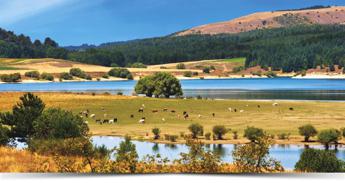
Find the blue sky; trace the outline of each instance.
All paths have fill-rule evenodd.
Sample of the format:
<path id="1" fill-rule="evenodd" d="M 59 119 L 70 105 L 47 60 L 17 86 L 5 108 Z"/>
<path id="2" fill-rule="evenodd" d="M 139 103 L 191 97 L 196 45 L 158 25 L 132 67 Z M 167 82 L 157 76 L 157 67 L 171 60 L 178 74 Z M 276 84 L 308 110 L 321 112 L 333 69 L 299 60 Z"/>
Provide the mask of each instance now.
<path id="1" fill-rule="evenodd" d="M 48 36 L 51 37 L 63 46 L 72 45 L 79 45 L 83 43 L 96 44 L 107 42 L 128 40 L 142 38 L 161 36 L 200 25 L 215 22 L 228 20 L 259 11 L 268 11 L 280 9 L 297 8 L 305 7 L 315 5 L 345 5 L 345 0 L 0 0 L 0 27 L 13 31 L 19 34 L 22 33 L 28 35 L 34 39 L 43 39 Z"/>

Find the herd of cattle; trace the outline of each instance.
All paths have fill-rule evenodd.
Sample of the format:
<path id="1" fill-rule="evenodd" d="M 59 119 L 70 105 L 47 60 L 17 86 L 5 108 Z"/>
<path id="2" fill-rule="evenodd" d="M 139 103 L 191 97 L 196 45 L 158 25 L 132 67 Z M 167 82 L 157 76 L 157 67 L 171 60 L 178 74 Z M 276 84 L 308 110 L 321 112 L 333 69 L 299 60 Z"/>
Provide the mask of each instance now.
<path id="1" fill-rule="evenodd" d="M 118 122 L 118 118 L 116 117 L 110 119 L 106 117 L 108 116 L 105 112 L 103 115 L 103 119 L 96 118 L 96 114 L 90 114 L 90 110 L 88 109 L 80 112 L 80 117 L 85 118 L 93 119 L 98 124 L 113 124 Z M 240 109 L 234 108 L 229 107 L 228 110 L 230 112 L 238 112 L 242 113 L 246 111 L 244 109 Z M 187 111 L 183 111 L 182 115 L 183 119 L 186 120 L 190 119 L 189 118 L 189 114 Z M 163 108 L 161 111 L 165 112 L 176 113 L 176 110 L 170 110 L 170 112 L 168 108 Z M 143 106 L 138 109 L 138 113 L 144 113 L 145 105 L 143 104 L 141 105 Z M 138 122 L 141 124 L 144 124 L 146 119 L 145 117 L 141 117 Z M 151 110 L 152 113 L 157 113 L 161 110 L 158 110 L 154 109 L 156 110 Z M 278 103 L 274 103 L 271 105 L 275 107 L 279 105 Z M 289 110 L 292 111 L 295 109 L 291 107 L 290 106 Z M 134 118 L 134 114 L 132 114 L 131 113 L 130 118 Z M 212 117 L 214 117 L 217 115 L 214 113 L 212 113 Z M 198 114 L 198 118 L 200 118 L 203 116 L 200 114 Z M 178 113 L 177 117 L 179 118 L 182 117 Z M 257 105 L 257 108 L 261 108 L 261 105 Z M 105 109 L 106 108 L 102 107 L 102 111 L 105 111 Z M 165 119 L 166 118 L 162 118 L 163 123 Z M 246 105 L 246 107 L 249 107 L 249 105 Z M 85 123 L 88 123 L 88 121 L 85 121 Z"/>

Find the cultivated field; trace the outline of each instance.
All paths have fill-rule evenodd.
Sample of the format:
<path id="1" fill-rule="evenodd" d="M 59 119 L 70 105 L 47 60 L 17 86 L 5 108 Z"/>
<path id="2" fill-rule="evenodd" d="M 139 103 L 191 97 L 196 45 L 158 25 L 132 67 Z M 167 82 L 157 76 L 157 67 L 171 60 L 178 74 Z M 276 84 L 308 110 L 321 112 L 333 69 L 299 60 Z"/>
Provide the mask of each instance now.
<path id="1" fill-rule="evenodd" d="M 277 135 L 281 133 L 291 133 L 291 139 L 283 143 L 297 143 L 301 141 L 302 137 L 298 135 L 297 128 L 302 125 L 310 123 L 320 130 L 330 128 L 335 128 L 339 129 L 345 126 L 345 119 L 344 115 L 345 103 L 341 102 L 276 101 L 279 106 L 273 106 L 274 101 L 250 101 L 228 100 L 164 99 L 155 99 L 135 97 L 104 95 L 79 94 L 61 93 L 37 93 L 44 101 L 48 107 L 60 107 L 66 109 L 71 110 L 77 114 L 81 111 L 88 109 L 90 113 L 96 115 L 95 119 L 107 119 L 118 118 L 118 123 L 114 124 L 96 124 L 94 119 L 87 118 L 91 131 L 95 135 L 106 135 L 123 136 L 127 134 L 132 136 L 137 139 L 148 139 L 152 137 L 151 129 L 155 127 L 161 128 L 162 134 L 174 134 L 178 135 L 182 132 L 188 133 L 188 126 L 193 123 L 199 123 L 203 125 L 206 132 L 211 132 L 213 125 L 224 125 L 234 131 L 238 131 L 241 139 L 236 141 L 231 141 L 232 137 L 231 133 L 226 136 L 230 144 L 243 142 L 242 134 L 244 129 L 248 126 L 253 126 L 262 128 L 271 134 Z M 0 111 L 8 111 L 18 100 L 22 93 L 0 93 Z M 184 120 L 182 115 L 183 111 L 189 112 L 190 119 Z M 143 117 L 147 118 L 145 124 L 139 124 L 138 120 Z M 139 113 L 138 110 L 144 104 L 144 113 Z M 229 106 L 233 109 L 237 109 L 237 112 L 229 112 Z M 168 109 L 168 112 L 163 112 L 164 107 Z M 159 110 L 154 114 L 152 110 Z M 176 113 L 170 111 L 175 109 Z M 211 114 L 215 112 L 215 117 Z M 129 117 L 134 114 L 133 118 Z"/>

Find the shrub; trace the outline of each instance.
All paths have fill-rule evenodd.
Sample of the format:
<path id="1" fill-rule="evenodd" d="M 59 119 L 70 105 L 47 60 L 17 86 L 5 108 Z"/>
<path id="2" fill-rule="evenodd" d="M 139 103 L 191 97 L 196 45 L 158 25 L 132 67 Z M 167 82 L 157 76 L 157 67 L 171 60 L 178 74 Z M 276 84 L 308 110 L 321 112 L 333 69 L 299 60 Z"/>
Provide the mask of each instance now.
<path id="1" fill-rule="evenodd" d="M 191 124 L 188 128 L 189 130 L 192 134 L 192 138 L 195 139 L 198 137 L 196 136 L 202 136 L 203 134 L 203 126 L 197 123 L 193 123 L 195 124 Z"/>
<path id="2" fill-rule="evenodd" d="M 89 129 L 86 123 L 84 123 L 83 119 L 77 115 L 75 115 L 71 112 L 56 108 L 51 108 L 45 111 L 44 111 L 42 115 L 36 119 L 33 123 L 33 132 L 34 130 L 33 136 L 34 138 L 43 139 L 61 139 L 70 138 L 85 137 L 88 133 Z"/>
<path id="3" fill-rule="evenodd" d="M 10 140 L 10 130 L 8 128 L 4 127 L 0 124 L 0 146 L 3 146 L 8 144 Z"/>
<path id="4" fill-rule="evenodd" d="M 338 143 L 338 141 L 341 135 L 340 131 L 335 129 L 329 129 L 325 130 L 322 130 L 318 135 L 318 139 L 320 142 L 320 143 L 324 144 L 327 150 L 329 149 L 330 142 L 331 143 Z"/>
<path id="5" fill-rule="evenodd" d="M 54 76 L 51 74 L 44 72 L 41 74 L 41 78 L 45 80 L 52 81 L 54 81 Z"/>
<path id="6" fill-rule="evenodd" d="M 342 128 L 341 131 L 343 137 L 345 138 L 345 128 Z"/>
<path id="7" fill-rule="evenodd" d="M 86 74 L 87 73 L 83 71 L 79 68 L 71 68 L 69 74 L 70 72 L 70 75 L 81 78 L 89 80 L 93 79 L 92 78 L 90 75 Z"/>
<path id="8" fill-rule="evenodd" d="M 72 80 L 73 78 L 73 76 L 66 72 L 64 72 L 60 74 L 60 79 L 63 80 Z"/>
<path id="9" fill-rule="evenodd" d="M 279 134 L 278 135 L 278 139 L 283 140 L 289 139 L 290 135 L 290 133 L 281 133 Z"/>
<path id="10" fill-rule="evenodd" d="M 236 131 L 231 132 L 233 133 L 233 139 L 236 139 L 234 140 L 238 139 L 238 132 Z"/>
<path id="11" fill-rule="evenodd" d="M 28 71 L 27 73 L 26 71 L 24 75 L 27 77 L 38 79 L 40 78 L 40 73 L 37 71 Z"/>
<path id="12" fill-rule="evenodd" d="M 243 145 L 237 146 L 233 152 L 234 165 L 235 165 L 237 171 L 241 173 L 249 173 L 276 172 L 280 172 L 284 171 L 284 170 L 279 161 L 277 161 L 269 157 L 269 149 L 272 144 L 272 140 L 266 136 L 262 136 L 255 141 L 257 142 L 251 142 L 247 144 Z"/>
<path id="13" fill-rule="evenodd" d="M 133 79 L 133 77 L 131 73 L 130 73 L 128 69 L 122 68 L 115 68 L 111 69 L 108 73 L 109 76 L 118 77 L 120 78 Z"/>
<path id="14" fill-rule="evenodd" d="M 255 142 L 256 141 L 260 138 L 264 136 L 264 131 L 262 129 L 253 127 L 247 127 L 244 132 L 244 137 L 245 137 L 251 141 L 251 142 Z"/>
<path id="15" fill-rule="evenodd" d="M 159 128 L 154 128 L 153 127 L 152 132 L 154 135 L 154 139 L 156 140 L 160 138 L 160 132 L 161 132 Z"/>
<path id="16" fill-rule="evenodd" d="M 170 135 L 169 141 L 170 140 L 172 142 L 176 142 L 176 141 L 178 138 L 178 136 L 176 135 Z"/>
<path id="17" fill-rule="evenodd" d="M 204 69 L 203 67 L 203 73 L 210 73 L 210 68 L 209 67 L 205 67 Z"/>
<path id="18" fill-rule="evenodd" d="M 192 72 L 193 77 L 194 76 L 198 76 L 200 74 L 197 72 Z"/>
<path id="19" fill-rule="evenodd" d="M 184 72 L 183 76 L 186 77 L 192 77 L 192 72 L 191 71 L 187 71 L 185 72 Z"/>
<path id="20" fill-rule="evenodd" d="M 343 171 L 344 166 L 344 162 L 343 162 L 336 157 L 335 152 L 322 150 L 312 149 L 305 149 L 301 155 L 300 160 L 296 163 L 295 168 L 296 171 L 309 172 L 339 172 Z"/>
<path id="21" fill-rule="evenodd" d="M 313 126 L 309 124 L 302 126 L 298 128 L 299 130 L 299 134 L 303 136 L 304 136 L 304 140 L 305 142 L 309 142 L 309 138 L 311 137 L 315 137 L 313 136 L 317 135 L 317 131 L 314 126 Z"/>
<path id="22" fill-rule="evenodd" d="M 136 62 L 134 63 L 129 65 L 129 67 L 134 68 L 146 68 L 148 67 L 144 64 L 140 62 Z"/>
<path id="23" fill-rule="evenodd" d="M 180 63 L 176 65 L 176 69 L 186 69 L 186 68 L 185 64 L 181 63 Z"/>
<path id="24" fill-rule="evenodd" d="M 254 71 L 250 73 L 252 74 L 252 75 L 261 77 L 262 76 L 262 72 L 260 71 Z"/>
<path id="25" fill-rule="evenodd" d="M 4 82 L 19 82 L 21 80 L 21 76 L 20 73 L 14 73 L 12 74 L 4 74 L 0 76 L 0 80 Z"/>
<path id="26" fill-rule="evenodd" d="M 116 93 L 118 94 L 116 95 L 118 95 L 122 96 L 123 94 L 124 93 L 120 91 Z"/>
<path id="27" fill-rule="evenodd" d="M 212 132 L 213 130 L 213 134 L 215 134 L 218 140 L 222 140 L 224 135 L 230 130 L 226 129 L 226 127 L 222 125 L 216 125 L 215 127 L 214 125 Z"/>
<path id="28" fill-rule="evenodd" d="M 207 133 L 205 133 L 205 139 L 207 140 L 211 140 L 211 133 L 209 132 Z"/>
<path id="29" fill-rule="evenodd" d="M 116 162 L 120 163 L 124 163 L 128 166 L 125 167 L 127 168 L 129 173 L 134 173 L 136 169 L 138 161 L 138 155 L 137 153 L 135 144 L 132 143 L 130 137 L 126 136 L 125 139 L 125 141 L 121 142 L 119 148 L 116 149 Z"/>
<path id="30" fill-rule="evenodd" d="M 107 79 L 109 78 L 109 75 L 107 74 L 105 74 L 101 77 Z"/>
<path id="31" fill-rule="evenodd" d="M 164 66 L 160 66 L 160 69 L 168 69 L 168 68 Z"/>

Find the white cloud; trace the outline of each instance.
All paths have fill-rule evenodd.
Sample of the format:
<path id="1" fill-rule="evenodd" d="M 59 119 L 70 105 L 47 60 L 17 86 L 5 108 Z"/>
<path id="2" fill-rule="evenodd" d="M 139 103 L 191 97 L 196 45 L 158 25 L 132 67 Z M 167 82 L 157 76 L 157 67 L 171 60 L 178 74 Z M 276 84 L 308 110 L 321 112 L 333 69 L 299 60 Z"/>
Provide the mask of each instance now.
<path id="1" fill-rule="evenodd" d="M 12 24 L 17 22 L 25 18 L 27 18 L 44 12 L 57 7 L 68 4 L 69 3 L 74 1 L 72 0 L 0 0 L 0 24 Z"/>

